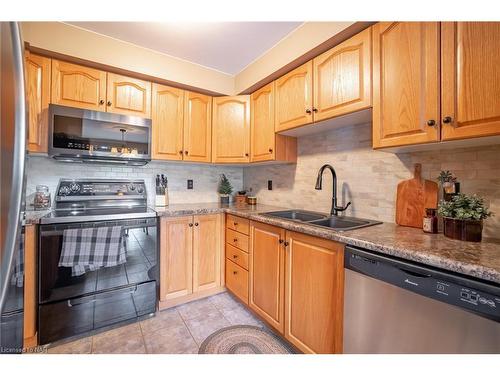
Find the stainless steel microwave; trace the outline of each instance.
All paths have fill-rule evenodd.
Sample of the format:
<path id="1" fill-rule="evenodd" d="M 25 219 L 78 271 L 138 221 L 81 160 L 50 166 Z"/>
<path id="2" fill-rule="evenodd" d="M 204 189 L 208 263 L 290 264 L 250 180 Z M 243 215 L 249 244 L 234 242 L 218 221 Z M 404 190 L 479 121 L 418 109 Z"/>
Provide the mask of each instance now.
<path id="1" fill-rule="evenodd" d="M 75 108 L 50 104 L 49 109 L 49 141 L 48 154 L 56 160 L 78 162 L 88 162 L 135 165 L 144 165 L 151 160 L 151 119 Z"/>

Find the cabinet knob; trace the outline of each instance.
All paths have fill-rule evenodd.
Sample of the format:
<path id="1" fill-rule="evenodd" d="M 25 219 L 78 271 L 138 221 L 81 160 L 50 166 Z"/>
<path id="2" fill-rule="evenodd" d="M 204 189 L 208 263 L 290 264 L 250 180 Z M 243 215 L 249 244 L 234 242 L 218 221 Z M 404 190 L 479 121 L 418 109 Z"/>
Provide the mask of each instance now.
<path id="1" fill-rule="evenodd" d="M 269 148 L 269 153 L 273 153 L 273 149 L 271 148 Z"/>
<path id="2" fill-rule="evenodd" d="M 198 222 L 193 225 L 198 226 L 199 226 L 199 223 Z"/>
<path id="3" fill-rule="evenodd" d="M 452 122 L 452 118 L 449 116 L 445 116 L 447 117 L 444 117 L 442 121 L 444 124 L 448 124 Z"/>
<path id="4" fill-rule="evenodd" d="M 106 102 L 105 101 L 101 99 L 99 102 L 100 105 L 102 105 Z"/>
<path id="5" fill-rule="evenodd" d="M 285 241 L 283 239 L 279 239 L 279 244 L 281 244 Z"/>
<path id="6" fill-rule="evenodd" d="M 287 247 L 289 244 L 289 242 L 284 242 L 284 246 Z"/>
<path id="7" fill-rule="evenodd" d="M 190 223 L 188 224 L 190 228 L 191 227 L 193 226 L 193 223 Z"/>
<path id="8" fill-rule="evenodd" d="M 233 222 L 233 225 L 236 226 L 239 224 L 237 222 Z"/>
<path id="9" fill-rule="evenodd" d="M 233 274 L 236 275 L 237 273 L 237 271 L 233 271 Z"/>
<path id="10" fill-rule="evenodd" d="M 427 125 L 431 127 L 436 125 L 436 121 L 432 119 L 427 121 Z"/>
<path id="11" fill-rule="evenodd" d="M 238 258 L 238 255 L 233 255 L 234 260 L 235 259 Z"/>
<path id="12" fill-rule="evenodd" d="M 248 157 L 250 155 L 247 153 L 245 153 L 245 157 Z"/>
<path id="13" fill-rule="evenodd" d="M 239 239 L 235 238 L 234 237 L 233 242 L 237 242 L 238 240 Z"/>
<path id="14" fill-rule="evenodd" d="M 312 112 L 311 109 L 306 109 L 306 113 L 309 114 L 313 113 Z"/>
<path id="15" fill-rule="evenodd" d="M 314 107 L 313 108 L 313 112 L 316 112 L 314 113 L 318 112 L 318 109 Z"/>
<path id="16" fill-rule="evenodd" d="M 183 154 L 183 150 L 180 150 L 179 153 L 181 156 Z"/>
<path id="17" fill-rule="evenodd" d="M 112 104 L 111 100 L 110 102 L 109 100 L 107 103 L 108 106 L 111 106 Z"/>
<path id="18" fill-rule="evenodd" d="M 187 150 L 183 152 L 185 153 L 183 154 L 188 155 L 188 151 Z"/>

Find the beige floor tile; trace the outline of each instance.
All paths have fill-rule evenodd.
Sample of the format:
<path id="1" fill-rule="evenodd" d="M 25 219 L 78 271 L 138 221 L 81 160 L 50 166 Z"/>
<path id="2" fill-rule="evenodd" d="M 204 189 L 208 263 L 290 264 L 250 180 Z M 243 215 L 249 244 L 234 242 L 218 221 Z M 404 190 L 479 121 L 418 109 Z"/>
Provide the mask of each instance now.
<path id="1" fill-rule="evenodd" d="M 143 334 L 154 333 L 165 328 L 172 327 L 176 327 L 180 325 L 184 326 L 183 321 L 178 311 L 174 307 L 163 311 L 157 312 L 155 317 L 144 320 L 140 322 L 141 329 Z"/>
<path id="2" fill-rule="evenodd" d="M 219 312 L 212 302 L 207 298 L 203 299 L 184 304 L 176 307 L 176 309 L 184 320 L 196 319 L 201 317 L 218 316 Z"/>
<path id="3" fill-rule="evenodd" d="M 144 337 L 147 353 L 162 354 L 194 354 L 198 353 L 198 346 L 191 335 L 184 323 L 180 325 L 167 327 L 153 333 L 145 333 Z"/>
<path id="4" fill-rule="evenodd" d="M 239 306 L 235 308 L 227 308 L 223 307 L 219 309 L 225 318 L 233 325 L 251 325 L 261 327 L 265 324 L 245 308 L 241 306 Z"/>
<path id="5" fill-rule="evenodd" d="M 224 292 L 219 294 L 211 296 L 207 299 L 211 302 L 219 309 L 224 308 L 230 308 L 228 309 L 236 308 L 241 306 L 243 305 L 239 302 L 227 292 Z"/>
<path id="6" fill-rule="evenodd" d="M 78 340 L 59 345 L 50 348 L 46 351 L 50 354 L 90 354 L 92 346 L 92 337 L 87 337 Z"/>
<path id="7" fill-rule="evenodd" d="M 210 335 L 216 331 L 220 329 L 231 325 L 221 313 L 217 311 L 217 314 L 213 314 L 209 316 L 204 316 L 188 320 L 184 320 L 190 332 L 194 338 L 197 344 L 199 345 Z"/>
<path id="8" fill-rule="evenodd" d="M 135 354 L 146 353 L 143 336 L 138 322 L 125 326 L 99 334 L 93 337 L 92 346 L 92 353 L 99 354 Z"/>

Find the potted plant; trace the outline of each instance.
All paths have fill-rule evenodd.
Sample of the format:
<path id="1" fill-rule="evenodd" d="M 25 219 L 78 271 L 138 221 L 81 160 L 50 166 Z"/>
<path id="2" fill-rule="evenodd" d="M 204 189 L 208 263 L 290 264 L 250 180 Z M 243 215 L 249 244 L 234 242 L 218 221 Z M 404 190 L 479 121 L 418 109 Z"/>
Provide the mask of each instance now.
<path id="1" fill-rule="evenodd" d="M 230 182 L 227 177 L 223 174 L 222 173 L 221 178 L 219 183 L 218 192 L 220 196 L 220 202 L 224 204 L 228 204 L 230 195 L 232 193 L 233 189 L 233 188 Z"/>
<path id="2" fill-rule="evenodd" d="M 444 231 L 445 236 L 451 238 L 466 241 L 480 242 L 482 238 L 483 220 L 493 215 L 485 206 L 484 199 L 476 195 L 468 195 L 460 193 L 452 197 L 451 201 L 440 201 L 438 209 L 438 214 L 443 217 Z"/>
<path id="3" fill-rule="evenodd" d="M 442 187 L 443 191 L 443 196 L 445 201 L 450 201 L 454 195 L 460 192 L 460 185 L 457 181 L 457 178 L 453 176 L 453 174 L 448 170 L 444 171 L 441 171 L 437 179 L 440 183 Z"/>

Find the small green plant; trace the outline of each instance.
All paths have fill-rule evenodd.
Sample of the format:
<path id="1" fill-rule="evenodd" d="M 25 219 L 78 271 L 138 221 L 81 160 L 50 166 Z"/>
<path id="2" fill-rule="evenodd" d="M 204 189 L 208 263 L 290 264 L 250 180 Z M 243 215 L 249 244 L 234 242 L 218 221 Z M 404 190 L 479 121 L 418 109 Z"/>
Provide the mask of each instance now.
<path id="1" fill-rule="evenodd" d="M 481 220 L 490 217 L 492 214 L 484 204 L 484 199 L 476 195 L 468 195 L 459 193 L 449 201 L 440 201 L 438 208 L 438 214 L 443 217 L 467 220 Z"/>
<path id="2" fill-rule="evenodd" d="M 455 183 L 457 179 L 453 175 L 449 170 L 445 170 L 447 171 L 441 171 L 437 179 L 443 186 L 450 183 Z"/>
<path id="3" fill-rule="evenodd" d="M 229 195 L 232 193 L 233 189 L 233 188 L 230 182 L 226 176 L 224 175 L 226 174 L 222 174 L 220 180 L 218 189 L 218 193 L 221 195 Z"/>

